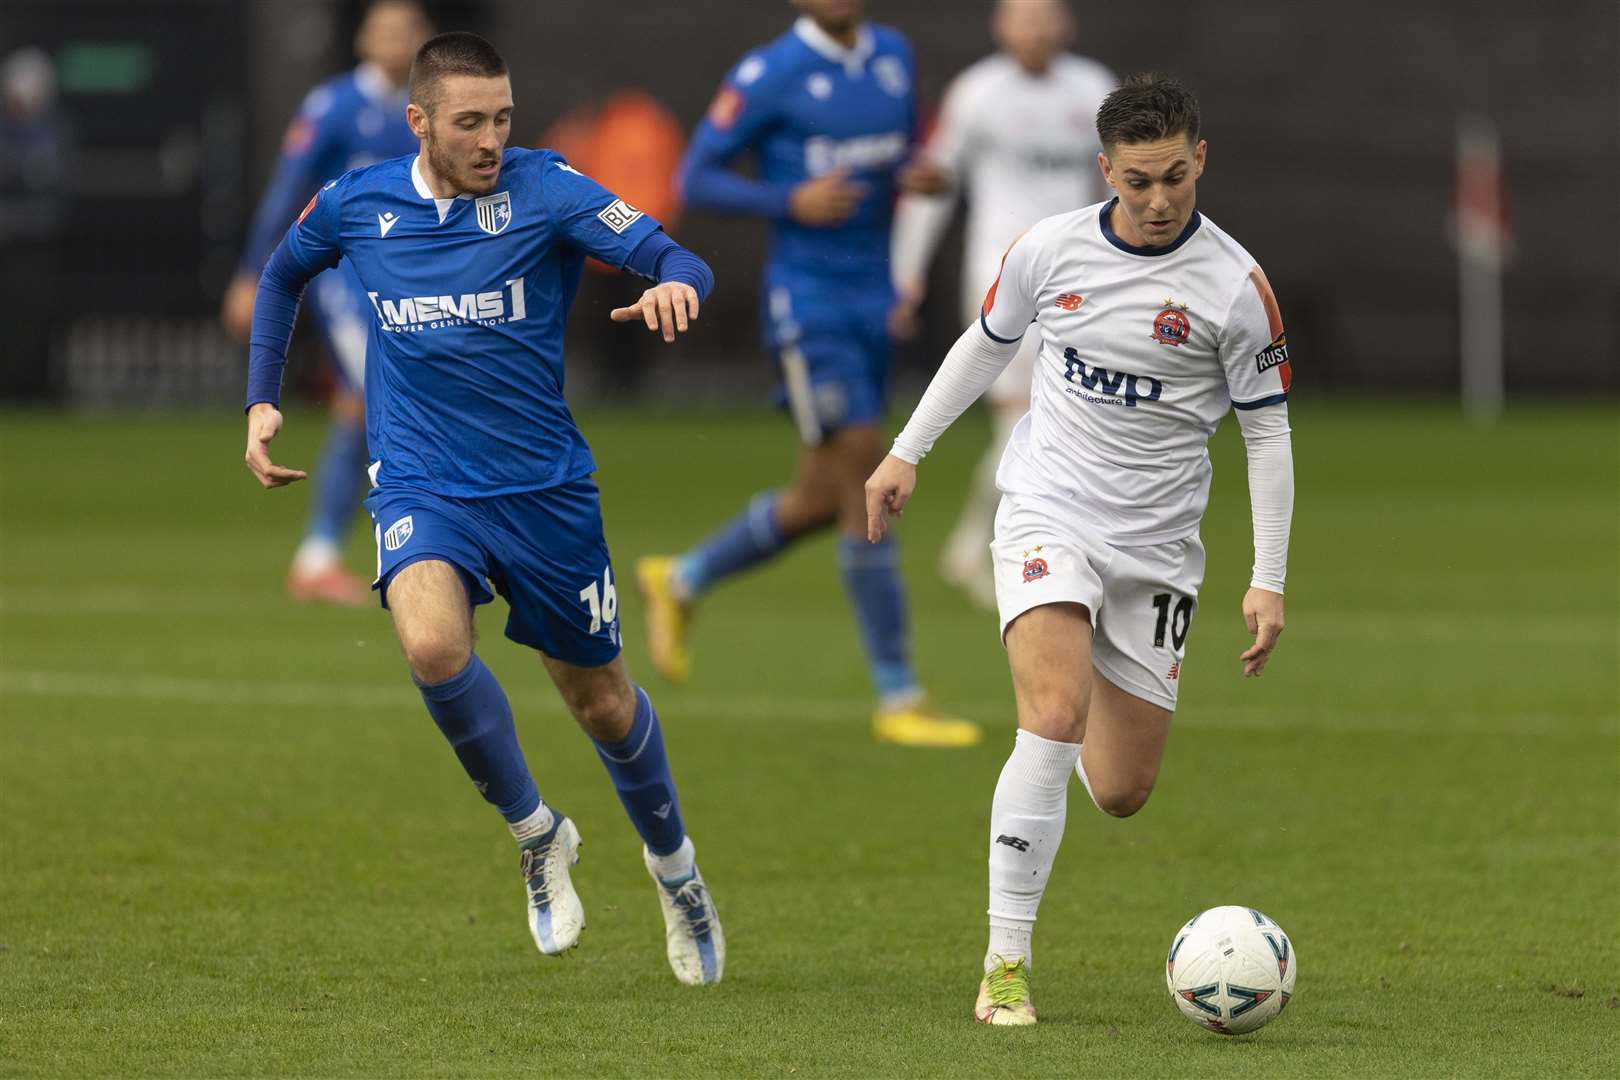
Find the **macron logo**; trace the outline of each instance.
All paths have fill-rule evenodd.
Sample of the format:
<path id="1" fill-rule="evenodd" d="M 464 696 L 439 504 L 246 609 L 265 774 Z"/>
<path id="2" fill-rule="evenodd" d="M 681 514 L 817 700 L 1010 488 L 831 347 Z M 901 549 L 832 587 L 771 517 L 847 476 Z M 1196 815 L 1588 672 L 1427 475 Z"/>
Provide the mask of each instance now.
<path id="1" fill-rule="evenodd" d="M 386 237 L 393 226 L 398 222 L 399 218 L 396 214 L 390 212 L 378 215 L 378 220 L 381 237 Z"/>

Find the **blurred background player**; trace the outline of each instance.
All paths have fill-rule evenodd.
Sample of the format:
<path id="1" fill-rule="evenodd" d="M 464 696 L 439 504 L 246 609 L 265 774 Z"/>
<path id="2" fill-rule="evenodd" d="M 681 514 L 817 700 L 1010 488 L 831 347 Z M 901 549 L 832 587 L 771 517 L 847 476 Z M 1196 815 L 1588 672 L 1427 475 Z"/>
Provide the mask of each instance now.
<path id="1" fill-rule="evenodd" d="M 424 43 L 410 72 L 409 120 L 421 152 L 343 174 L 313 196 L 268 259 L 255 304 L 248 389 L 248 465 L 266 488 L 294 482 L 305 474 L 274 465 L 267 451 L 282 422 L 277 405 L 289 334 L 300 293 L 317 274 L 347 259 L 377 304 L 369 385 L 373 488 L 366 504 L 376 524 L 379 599 L 388 610 L 422 700 L 482 797 L 502 814 L 520 847 L 531 935 L 542 954 L 561 955 L 576 944 L 586 918 L 569 873 L 581 843 L 575 823 L 545 803 L 524 758 L 506 692 L 475 652 L 474 611 L 498 591 L 509 603 L 506 637 L 537 652 L 566 707 L 591 739 L 637 832 L 664 912 L 668 961 L 680 982 L 717 983 L 723 975 L 724 937 L 686 834 L 657 716 L 647 693 L 631 682 L 621 655 L 616 593 L 591 453 L 563 398 L 564 325 L 588 254 L 659 284 L 610 314 L 615 322 L 641 321 L 669 342 L 687 328 L 714 282 L 707 265 L 666 236 L 659 224 L 575 170 L 555 152 L 506 148 L 514 105 L 505 61 L 486 40 L 471 33 L 447 33 Z"/>
<path id="2" fill-rule="evenodd" d="M 982 737 L 975 724 L 932 714 L 910 659 L 906 603 L 896 542 L 867 546 L 862 482 L 884 453 L 881 434 L 890 352 L 888 322 L 893 304 L 889 265 L 892 206 L 913 146 L 915 119 L 913 61 L 909 44 L 895 29 L 864 23 L 860 0 L 795 0 L 802 13 L 789 32 L 746 56 L 728 75 L 688 150 L 680 180 L 688 207 L 772 220 L 772 244 L 762 283 L 765 340 L 778 365 L 783 398 L 802 442 L 795 479 L 785 490 L 762 493 L 720 530 L 679 557 L 653 557 L 638 562 L 637 581 L 648 601 L 647 623 L 653 663 L 672 682 L 689 677 L 686 626 L 696 599 L 720 580 L 779 555 L 795 540 L 829 526 L 837 527 L 839 568 L 856 617 L 878 700 L 873 726 L 877 739 L 909 745 L 967 746 Z M 759 179 L 745 178 L 727 166 L 749 150 L 757 157 Z"/>
<path id="3" fill-rule="evenodd" d="M 909 193 L 902 198 L 895 219 L 892 269 L 898 298 L 895 317 L 896 336 L 913 337 L 917 311 L 926 293 L 928 265 L 950 220 L 959 193 L 965 192 L 968 203 L 962 270 L 963 323 L 973 321 L 1005 251 L 1018 235 L 1041 219 L 1098 201 L 1107 191 L 1094 164 L 1100 147 L 1093 127 L 1096 109 L 1119 80 L 1097 61 L 1064 51 L 1073 36 L 1073 21 L 1065 0 L 998 0 L 990 26 L 999 51 L 964 70 L 947 89 L 940 115 L 924 150 L 926 162 L 942 171 L 944 194 Z M 997 504 L 996 469 L 1013 427 L 1029 408 L 1036 335 L 1026 335 L 1017 356 L 987 392 L 993 436 L 974 474 L 963 510 L 941 553 L 940 574 L 986 608 L 996 607 L 989 550 Z"/>
<path id="4" fill-rule="evenodd" d="M 1155 788 L 1176 705 L 1186 642 L 1206 564 L 1199 530 L 1212 483 L 1207 444 L 1225 413 L 1236 409 L 1247 458 L 1255 562 L 1241 612 L 1255 643 L 1239 656 L 1243 677 L 1260 676 L 1284 627 L 1283 595 L 1294 492 L 1288 401 L 1291 370 L 1279 305 L 1250 253 L 1196 210 L 1196 183 L 1207 161 L 1197 100 L 1175 80 L 1138 74 L 1108 96 L 1097 114 L 1098 163 L 1115 198 L 1041 221 L 1013 244 L 975 322 L 951 349 L 890 454 L 867 483 L 871 537 L 882 538 L 884 510 L 900 511 L 916 486 L 917 461 L 1008 365 L 1024 337 L 1039 338 L 1031 409 L 1014 430 L 997 476 L 1002 492 L 993 551 L 999 618 L 1014 688 L 1018 731 L 995 789 L 989 824 L 989 942 L 974 1016 L 988 1025 L 1035 1024 L 1030 984 L 1033 923 L 1065 831 L 1068 780 L 1076 771 L 1098 809 L 1117 818 L 1137 813 Z"/>
<path id="5" fill-rule="evenodd" d="M 433 31 L 422 7 L 410 0 L 379 0 L 367 9 L 353 43 L 360 65 L 312 89 L 286 133 L 276 171 L 258 207 L 237 274 L 224 299 L 222 317 L 228 332 L 245 343 L 250 332 L 254 297 L 264 263 L 289 224 L 320 185 L 352 169 L 416 151 L 418 143 L 405 119 L 407 81 L 413 56 Z M 294 556 L 286 583 L 294 599 L 358 606 L 369 604 L 370 585 L 342 565 L 343 543 L 365 490 L 367 455 L 363 391 L 366 342 L 373 309 L 348 261 L 316 278 L 311 287 L 312 307 L 333 362 L 334 379 L 328 437 L 318 464 L 306 532 Z"/>

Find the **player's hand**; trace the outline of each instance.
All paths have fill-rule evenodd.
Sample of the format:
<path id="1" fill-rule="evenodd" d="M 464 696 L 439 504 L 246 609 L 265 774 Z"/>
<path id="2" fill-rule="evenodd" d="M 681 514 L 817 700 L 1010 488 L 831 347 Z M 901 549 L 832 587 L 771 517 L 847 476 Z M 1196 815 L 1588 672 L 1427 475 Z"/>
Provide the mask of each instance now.
<path id="1" fill-rule="evenodd" d="M 900 517 L 916 486 L 916 466 L 890 454 L 886 456 L 865 484 L 865 498 L 868 523 L 868 538 L 871 543 L 880 542 L 887 530 L 886 512 Z"/>
<path id="2" fill-rule="evenodd" d="M 616 322 L 644 321 L 650 331 L 661 332 L 665 342 L 674 342 L 677 332 L 687 332 L 691 321 L 698 317 L 699 303 L 697 291 L 690 285 L 679 282 L 665 282 L 648 289 L 634 305 L 613 309 L 609 317 Z"/>
<path id="3" fill-rule="evenodd" d="M 240 274 L 231 281 L 222 301 L 220 317 L 224 329 L 231 338 L 240 343 L 245 343 L 250 339 L 252 316 L 259 279 L 249 274 Z"/>
<path id="4" fill-rule="evenodd" d="M 951 175 L 947 170 L 927 157 L 918 157 L 911 160 L 898 171 L 896 181 L 902 191 L 909 194 L 933 196 L 942 194 L 951 188 Z"/>
<path id="5" fill-rule="evenodd" d="M 308 477 L 306 472 L 274 465 L 269 456 L 268 445 L 282 427 L 282 417 L 278 409 L 266 402 L 253 404 L 248 415 L 248 435 L 245 462 L 264 488 L 280 487 Z"/>
<path id="6" fill-rule="evenodd" d="M 1249 632 L 1255 636 L 1255 643 L 1240 656 L 1245 677 L 1260 676 L 1284 628 L 1284 600 L 1281 594 L 1258 588 L 1251 587 L 1246 593 L 1242 606 L 1244 618 Z"/>
<path id="7" fill-rule="evenodd" d="M 846 168 L 842 168 L 800 183 L 792 190 L 789 200 L 789 211 L 792 218 L 800 224 L 812 227 L 829 227 L 842 224 L 853 215 L 867 192 L 867 185 L 849 181 L 850 171 Z"/>
<path id="8" fill-rule="evenodd" d="M 898 341 L 910 341 L 915 339 L 921 330 L 918 315 L 922 297 L 911 291 L 902 290 L 888 316 L 888 331 L 891 338 Z"/>

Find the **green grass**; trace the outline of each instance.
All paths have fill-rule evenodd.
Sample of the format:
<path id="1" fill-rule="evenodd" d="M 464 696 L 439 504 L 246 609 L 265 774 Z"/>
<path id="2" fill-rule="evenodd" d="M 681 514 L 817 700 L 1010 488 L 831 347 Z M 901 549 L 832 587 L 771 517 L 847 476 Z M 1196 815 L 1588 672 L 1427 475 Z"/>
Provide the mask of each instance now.
<path id="1" fill-rule="evenodd" d="M 1241 447 L 1229 423 L 1217 437 L 1215 498 L 1204 531 L 1210 562 L 1160 790 L 1135 819 L 1106 820 L 1073 788 L 1069 829 L 1039 921 L 1036 1030 L 985 1030 L 969 1020 L 984 937 L 986 812 L 1012 730 L 1009 684 L 993 623 L 937 584 L 931 567 L 985 430 L 968 420 L 927 463 L 906 527 L 918 657 L 936 698 L 994 729 L 974 752 L 910 752 L 869 742 L 864 671 L 825 539 L 714 595 L 699 624 L 697 679 L 676 691 L 647 672 L 628 572 L 634 556 L 686 544 L 787 469 L 792 435 L 778 417 L 588 414 L 631 640 L 627 654 L 660 703 L 683 803 L 729 933 L 727 981 L 706 992 L 675 985 L 662 959 L 661 922 L 633 837 L 588 743 L 565 718 L 534 657 L 500 639 L 501 605 L 483 615 L 483 654 L 509 690 L 544 794 L 578 821 L 587 844 L 576 878 L 590 915 L 583 947 L 560 962 L 536 956 L 525 930 L 515 855 L 499 821 L 474 795 L 415 697 L 383 614 L 300 608 L 283 599 L 279 579 L 304 515 L 303 491 L 261 492 L 243 469 L 237 417 L 73 418 L 17 413 L 0 416 L 0 1075 L 620 1075 L 1611 1076 L 1620 1057 L 1620 722 L 1617 718 L 1617 417 L 1614 407 L 1516 407 L 1502 428 L 1478 432 L 1441 405 L 1296 405 L 1298 489 L 1286 637 L 1264 680 L 1239 679 L 1240 600 L 1250 558 Z M 1285 1017 L 1254 1036 L 1223 1040 L 1181 1020 L 1163 988 L 1162 959 L 1174 928 L 1204 906 L 1258 905 L 1291 932 L 1300 962 L 1297 995 Z M 322 430 L 308 413 L 294 415 L 280 446 L 285 463 L 311 465 Z M 369 536 L 356 538 L 354 566 L 370 567 Z"/>

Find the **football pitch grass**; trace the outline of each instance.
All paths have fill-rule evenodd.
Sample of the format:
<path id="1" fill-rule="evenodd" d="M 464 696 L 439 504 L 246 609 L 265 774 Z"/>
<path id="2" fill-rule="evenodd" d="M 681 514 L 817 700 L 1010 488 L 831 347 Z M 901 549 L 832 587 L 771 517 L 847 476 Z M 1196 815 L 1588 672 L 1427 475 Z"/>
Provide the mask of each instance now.
<path id="1" fill-rule="evenodd" d="M 938 703 L 985 723 L 991 735 L 974 751 L 907 751 L 870 741 L 867 682 L 827 538 L 715 593 L 699 614 L 694 682 L 670 689 L 647 668 L 632 560 L 689 543 L 787 470 L 792 431 L 765 413 L 584 413 L 598 460 L 630 662 L 661 708 L 685 814 L 729 936 L 725 983 L 706 990 L 676 985 L 663 958 L 662 923 L 635 837 L 589 744 L 563 713 L 536 659 L 502 639 L 502 602 L 481 613 L 481 653 L 509 690 L 543 795 L 578 822 L 585 844 L 575 879 L 589 916 L 581 947 L 563 960 L 539 957 L 527 936 L 514 846 L 470 786 L 415 695 L 383 614 L 294 606 L 280 589 L 308 492 L 261 492 L 240 463 L 244 426 L 235 414 L 139 418 L 0 414 L 0 1075 L 1602 1076 L 1620 1063 L 1620 778 L 1616 408 L 1518 405 L 1496 430 L 1471 429 L 1446 405 L 1303 401 L 1294 407 L 1298 487 L 1286 635 L 1264 679 L 1238 677 L 1250 545 L 1241 446 L 1230 419 L 1216 438 L 1214 500 L 1203 531 L 1210 566 L 1190 639 L 1181 703 L 1158 791 L 1134 819 L 1105 819 L 1071 783 L 1068 828 L 1036 932 L 1036 1029 L 985 1029 L 970 1019 L 984 944 L 986 818 L 1013 732 L 1010 685 L 992 620 L 937 583 L 932 566 L 986 428 L 966 419 L 927 462 L 904 528 L 919 664 Z M 1222 1039 L 1181 1019 L 1164 989 L 1164 956 L 1174 930 L 1195 912 L 1220 903 L 1250 904 L 1282 923 L 1298 949 L 1298 991 L 1286 1014 L 1256 1035 Z M 295 411 L 277 450 L 282 464 L 314 465 L 320 416 Z M 351 564 L 371 568 L 370 537 L 356 535 Z"/>

